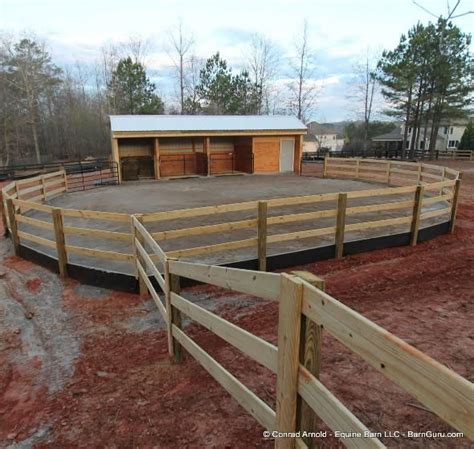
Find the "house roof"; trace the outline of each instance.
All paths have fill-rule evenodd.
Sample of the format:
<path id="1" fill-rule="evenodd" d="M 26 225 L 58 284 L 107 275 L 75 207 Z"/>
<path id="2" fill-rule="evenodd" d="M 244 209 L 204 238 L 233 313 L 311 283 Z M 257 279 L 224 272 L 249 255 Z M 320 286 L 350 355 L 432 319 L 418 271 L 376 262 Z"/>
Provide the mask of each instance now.
<path id="1" fill-rule="evenodd" d="M 252 116 L 248 115 L 244 116 L 238 115 L 227 116 L 223 115 L 218 116 L 202 115 L 111 115 L 110 118 L 112 132 L 193 132 L 244 131 L 306 131 L 306 127 L 298 118 L 291 116 Z"/>
<path id="2" fill-rule="evenodd" d="M 383 134 L 381 135 L 375 136 L 371 139 L 374 141 L 402 141 L 401 129 L 397 126 L 396 128 L 388 133 Z"/>
<path id="3" fill-rule="evenodd" d="M 308 126 L 308 131 L 314 135 L 336 135 L 337 131 L 326 126 L 320 124 L 316 122 L 311 122 Z"/>
<path id="4" fill-rule="evenodd" d="M 303 140 L 305 142 L 315 142 L 319 141 L 317 139 L 313 134 L 308 132 L 308 133 L 304 135 Z"/>

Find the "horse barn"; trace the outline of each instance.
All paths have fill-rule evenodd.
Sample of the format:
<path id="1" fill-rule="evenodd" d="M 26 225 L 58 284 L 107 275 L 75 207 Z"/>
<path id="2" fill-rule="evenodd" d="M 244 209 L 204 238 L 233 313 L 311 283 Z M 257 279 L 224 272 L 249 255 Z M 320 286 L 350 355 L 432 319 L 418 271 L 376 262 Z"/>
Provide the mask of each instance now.
<path id="1" fill-rule="evenodd" d="M 112 156 L 119 166 L 119 175 L 121 180 L 157 179 L 175 177 L 222 175 L 227 174 L 295 172 L 299 174 L 302 149 L 303 136 L 308 128 L 294 116 L 212 116 L 160 115 L 110 115 L 112 144 Z"/>

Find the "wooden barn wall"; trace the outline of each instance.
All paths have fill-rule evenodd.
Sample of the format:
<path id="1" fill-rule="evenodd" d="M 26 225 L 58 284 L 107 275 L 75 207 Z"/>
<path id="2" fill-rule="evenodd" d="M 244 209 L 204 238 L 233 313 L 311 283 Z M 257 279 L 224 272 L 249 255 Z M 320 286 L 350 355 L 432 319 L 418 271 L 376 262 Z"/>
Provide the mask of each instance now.
<path id="1" fill-rule="evenodd" d="M 234 137 L 210 137 L 210 149 L 211 153 L 229 153 L 234 151 Z"/>
<path id="2" fill-rule="evenodd" d="M 121 158 L 126 157 L 153 156 L 153 139 L 119 139 L 118 143 L 119 147 L 119 154 Z"/>
<path id="3" fill-rule="evenodd" d="M 280 137 L 254 137 L 253 140 L 254 168 L 255 173 L 270 173 L 279 171 L 280 143 Z"/>

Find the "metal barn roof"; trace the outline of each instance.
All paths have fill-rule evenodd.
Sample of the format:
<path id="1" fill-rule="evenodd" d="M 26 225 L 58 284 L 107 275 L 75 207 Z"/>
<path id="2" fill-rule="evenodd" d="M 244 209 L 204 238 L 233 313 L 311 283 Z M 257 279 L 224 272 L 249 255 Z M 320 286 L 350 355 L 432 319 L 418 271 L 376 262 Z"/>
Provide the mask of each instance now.
<path id="1" fill-rule="evenodd" d="M 200 132 L 209 131 L 215 132 L 220 131 L 281 131 L 285 130 L 298 131 L 306 131 L 306 127 L 298 118 L 291 116 L 236 116 L 182 115 L 111 115 L 110 118 L 112 132 L 173 132 L 196 131 Z"/>

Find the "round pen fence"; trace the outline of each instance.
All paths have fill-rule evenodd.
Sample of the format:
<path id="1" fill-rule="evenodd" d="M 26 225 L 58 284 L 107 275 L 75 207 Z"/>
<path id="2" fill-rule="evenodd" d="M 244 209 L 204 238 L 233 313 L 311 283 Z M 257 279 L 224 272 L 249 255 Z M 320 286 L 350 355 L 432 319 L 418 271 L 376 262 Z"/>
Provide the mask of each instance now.
<path id="1" fill-rule="evenodd" d="M 377 183 L 372 189 L 270 199 L 143 214 L 132 214 L 53 207 L 47 201 L 72 190 L 74 175 L 63 170 L 7 184 L 2 189 L 2 216 L 4 225 L 11 237 L 16 254 L 46 265 L 60 273 L 90 283 L 126 290 L 137 290 L 136 251 L 133 244 L 132 217 L 137 219 L 166 253 L 167 257 L 266 271 L 387 247 L 415 244 L 453 230 L 460 186 L 460 173 L 452 169 L 423 163 L 364 159 L 325 158 L 324 177 Z M 192 220 L 198 217 L 206 217 L 208 224 L 197 226 Z"/>

